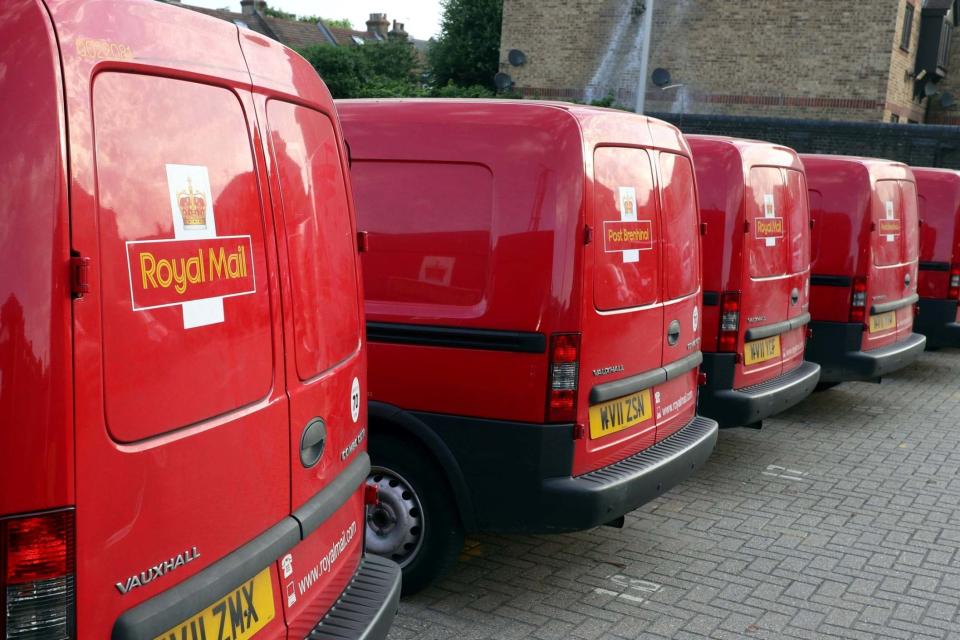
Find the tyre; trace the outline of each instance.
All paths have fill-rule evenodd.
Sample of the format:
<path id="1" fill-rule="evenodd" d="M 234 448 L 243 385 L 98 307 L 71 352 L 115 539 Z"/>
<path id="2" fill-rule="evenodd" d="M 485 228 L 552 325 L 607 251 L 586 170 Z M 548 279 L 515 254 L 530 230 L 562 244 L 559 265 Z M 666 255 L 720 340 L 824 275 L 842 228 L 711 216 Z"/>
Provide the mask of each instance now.
<path id="1" fill-rule="evenodd" d="M 366 507 L 366 551 L 397 561 L 402 571 L 402 595 L 409 595 L 419 591 L 451 569 L 464 543 L 464 533 L 448 483 L 425 449 L 411 441 L 379 433 L 370 438 L 371 472 L 367 481 L 378 486 L 379 504 Z"/>

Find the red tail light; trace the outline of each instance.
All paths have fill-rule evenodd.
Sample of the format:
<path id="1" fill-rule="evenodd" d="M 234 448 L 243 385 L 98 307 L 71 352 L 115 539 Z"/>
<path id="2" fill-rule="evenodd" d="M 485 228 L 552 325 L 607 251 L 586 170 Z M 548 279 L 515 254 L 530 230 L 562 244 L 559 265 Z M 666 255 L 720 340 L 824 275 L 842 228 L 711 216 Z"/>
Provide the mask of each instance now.
<path id="1" fill-rule="evenodd" d="M 555 334 L 551 337 L 547 407 L 546 405 L 546 423 L 573 422 L 576 418 L 576 402 L 579 368 L 580 334 Z"/>
<path id="2" fill-rule="evenodd" d="M 960 264 L 955 263 L 951 265 L 949 284 L 948 298 L 954 300 L 960 299 Z"/>
<path id="3" fill-rule="evenodd" d="M 855 323 L 864 323 L 866 319 L 866 295 L 867 287 L 866 278 L 862 277 L 858 277 L 853 280 L 851 301 L 850 314 L 850 322 Z"/>
<path id="4" fill-rule="evenodd" d="M 75 636 L 75 590 L 74 513 L 71 509 L 49 513 L 0 520 L 0 638 L 48 638 L 52 640 L 72 640 Z"/>
<path id="5" fill-rule="evenodd" d="M 721 297 L 720 316 L 720 326 L 718 344 L 718 350 L 722 352 L 736 352 L 739 333 L 740 299 L 740 292 L 724 292 Z"/>

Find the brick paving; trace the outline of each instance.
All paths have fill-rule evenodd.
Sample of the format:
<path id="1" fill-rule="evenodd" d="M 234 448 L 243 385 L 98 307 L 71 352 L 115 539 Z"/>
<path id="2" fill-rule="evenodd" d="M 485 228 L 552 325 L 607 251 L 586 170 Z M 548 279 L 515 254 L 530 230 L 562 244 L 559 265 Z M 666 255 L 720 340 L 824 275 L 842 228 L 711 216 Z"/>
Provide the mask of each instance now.
<path id="1" fill-rule="evenodd" d="M 485 535 L 471 539 L 452 573 L 424 592 L 404 600 L 390 638 L 394 640 L 705 638 L 960 638 L 960 350 L 924 354 L 918 363 L 885 379 L 883 384 L 849 383 L 817 394 L 789 412 L 767 421 L 763 430 L 722 430 L 713 458 L 691 480 L 628 516 L 624 529 L 602 528 L 574 534 L 549 536 Z"/>

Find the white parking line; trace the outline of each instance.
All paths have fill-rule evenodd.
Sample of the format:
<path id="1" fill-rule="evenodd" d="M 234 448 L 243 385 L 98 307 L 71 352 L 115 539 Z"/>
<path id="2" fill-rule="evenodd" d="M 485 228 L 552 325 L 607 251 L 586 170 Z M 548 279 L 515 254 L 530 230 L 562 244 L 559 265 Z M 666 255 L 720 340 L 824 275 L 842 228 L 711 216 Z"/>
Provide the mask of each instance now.
<path id="1" fill-rule="evenodd" d="M 787 480 L 804 482 L 802 481 L 809 481 L 808 473 L 800 470 L 792 469 L 776 465 L 768 465 L 762 475 L 770 477 L 775 477 Z"/>

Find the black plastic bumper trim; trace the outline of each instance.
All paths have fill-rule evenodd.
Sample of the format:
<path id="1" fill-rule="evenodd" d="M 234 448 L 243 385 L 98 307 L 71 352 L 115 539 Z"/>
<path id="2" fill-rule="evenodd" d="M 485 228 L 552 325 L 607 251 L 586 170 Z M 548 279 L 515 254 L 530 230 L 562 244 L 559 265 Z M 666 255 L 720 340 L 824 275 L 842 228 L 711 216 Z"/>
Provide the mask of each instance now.
<path id="1" fill-rule="evenodd" d="M 641 452 L 611 465 L 576 477 L 549 478 L 544 481 L 539 509 L 552 515 L 551 527 L 557 531 L 582 530 L 603 524 L 628 513 L 648 502 L 689 477 L 695 469 L 703 464 L 713 451 L 717 439 L 718 427 L 717 422 L 702 416 L 696 416 L 674 434 Z"/>
<path id="2" fill-rule="evenodd" d="M 707 385 L 700 388 L 698 411 L 706 416 L 716 420 L 723 427 L 754 424 L 766 418 L 781 412 L 799 403 L 812 393 L 820 379 L 821 367 L 815 363 L 804 361 L 797 367 L 778 377 L 747 387 L 737 389 L 711 387 L 709 375 Z"/>
<path id="3" fill-rule="evenodd" d="M 810 276 L 810 285 L 815 286 L 846 287 L 852 286 L 852 278 L 848 276 L 826 275 L 814 274 Z"/>
<path id="4" fill-rule="evenodd" d="M 936 262 L 933 261 L 929 262 L 919 262 L 919 270 L 924 271 L 949 272 L 951 266 L 949 262 Z"/>
<path id="5" fill-rule="evenodd" d="M 960 323 L 956 322 L 958 304 L 958 300 L 943 299 L 921 298 L 919 302 L 919 312 L 914 321 L 914 331 L 927 336 L 927 348 L 950 347 L 960 347 Z"/>
<path id="6" fill-rule="evenodd" d="M 305 640 L 381 640 L 386 638 L 399 605 L 401 574 L 399 566 L 392 561 L 373 555 L 364 555 L 357 570 L 344 592 L 324 617 L 305 638 Z"/>
<path id="7" fill-rule="evenodd" d="M 801 327 L 809 323 L 811 319 L 809 312 L 792 319 L 748 329 L 745 333 L 745 340 L 750 341 L 757 340 L 782 334 Z"/>
<path id="8" fill-rule="evenodd" d="M 647 389 L 675 378 L 700 365 L 702 361 L 702 353 L 698 351 L 681 359 L 653 370 L 626 378 L 594 386 L 590 391 L 589 400 L 591 404 L 595 404 L 618 398 Z"/>
<path id="9" fill-rule="evenodd" d="M 876 315 L 897 310 L 904 307 L 912 305 L 918 302 L 919 298 L 918 294 L 914 294 L 901 299 L 883 303 L 875 304 L 871 305 L 871 315 Z"/>
<path id="10" fill-rule="evenodd" d="M 887 346 L 865 351 L 861 349 L 864 329 L 861 323 L 816 322 L 811 323 L 812 334 L 805 351 L 805 358 L 821 365 L 821 382 L 837 382 L 875 379 L 909 365 L 923 352 L 927 339 L 922 335 L 914 333 L 905 339 Z"/>
<path id="11" fill-rule="evenodd" d="M 155 637 L 205 608 L 274 562 L 308 535 L 303 530 L 311 532 L 318 526 L 315 519 L 322 513 L 331 514 L 345 503 L 367 477 L 370 465 L 368 453 L 362 451 L 353 463 L 336 480 L 313 497 L 307 504 L 260 535 L 193 576 L 121 614 L 115 622 L 111 636 L 112 640 L 135 640 Z"/>
<path id="12" fill-rule="evenodd" d="M 423 325 L 399 323 L 366 322 L 367 340 L 374 342 L 471 349 L 527 353 L 546 353 L 546 338 L 543 334 L 532 332 L 522 332 Z"/>

